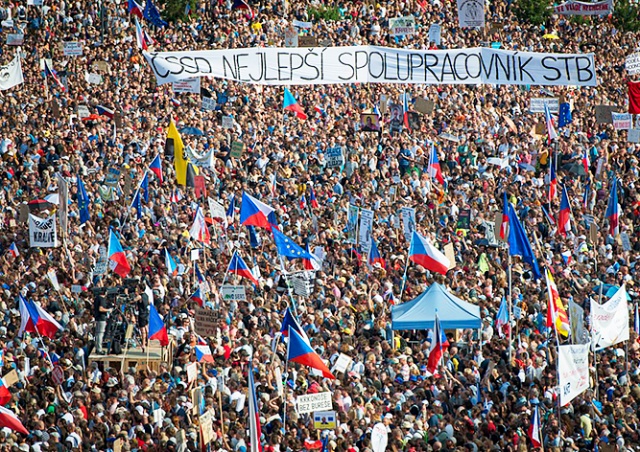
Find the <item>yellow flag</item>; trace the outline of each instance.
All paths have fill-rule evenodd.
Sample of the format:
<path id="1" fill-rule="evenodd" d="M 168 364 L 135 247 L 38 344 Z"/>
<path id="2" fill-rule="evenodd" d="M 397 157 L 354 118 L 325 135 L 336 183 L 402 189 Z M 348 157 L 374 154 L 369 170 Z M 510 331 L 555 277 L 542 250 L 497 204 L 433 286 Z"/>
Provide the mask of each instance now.
<path id="1" fill-rule="evenodd" d="M 180 135 L 172 119 L 168 129 L 165 147 L 165 153 L 170 153 L 173 149 L 174 157 L 174 162 L 177 184 L 182 185 L 186 185 L 187 166 L 188 162 L 184 156 L 184 144 Z"/>

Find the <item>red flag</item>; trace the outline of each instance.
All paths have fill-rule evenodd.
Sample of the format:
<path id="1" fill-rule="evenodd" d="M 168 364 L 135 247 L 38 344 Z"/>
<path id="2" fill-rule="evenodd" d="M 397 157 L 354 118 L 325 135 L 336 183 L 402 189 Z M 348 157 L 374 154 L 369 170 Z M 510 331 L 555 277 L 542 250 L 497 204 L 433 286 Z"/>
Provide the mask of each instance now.
<path id="1" fill-rule="evenodd" d="M 640 82 L 635 82 L 629 81 L 627 82 L 629 94 L 629 113 L 634 114 L 640 114 Z"/>

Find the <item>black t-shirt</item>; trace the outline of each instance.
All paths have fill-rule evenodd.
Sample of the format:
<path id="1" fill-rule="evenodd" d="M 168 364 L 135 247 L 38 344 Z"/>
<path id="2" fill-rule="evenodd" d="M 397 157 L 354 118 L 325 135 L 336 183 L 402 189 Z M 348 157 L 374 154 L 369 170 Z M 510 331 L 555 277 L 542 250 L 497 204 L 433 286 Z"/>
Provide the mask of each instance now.
<path id="1" fill-rule="evenodd" d="M 95 297 L 94 306 L 94 315 L 96 319 L 96 321 L 106 321 L 107 319 L 107 312 L 102 312 L 98 309 L 101 307 L 104 308 L 107 308 L 106 300 L 103 295 L 99 295 Z"/>

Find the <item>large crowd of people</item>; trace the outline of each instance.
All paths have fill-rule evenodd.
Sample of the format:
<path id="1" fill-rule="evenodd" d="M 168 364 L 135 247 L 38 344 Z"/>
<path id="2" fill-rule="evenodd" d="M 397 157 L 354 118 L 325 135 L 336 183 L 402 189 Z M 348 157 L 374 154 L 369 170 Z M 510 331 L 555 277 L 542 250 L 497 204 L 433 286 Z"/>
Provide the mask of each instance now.
<path id="1" fill-rule="evenodd" d="M 217 110 L 203 110 L 200 95 L 174 93 L 170 84 L 159 86 L 136 44 L 134 19 L 125 1 L 83 2 L 45 0 L 41 6 L 9 0 L 0 5 L 3 35 L 24 31 L 23 46 L 0 46 L 2 65 L 20 55 L 25 83 L 0 93 L 1 258 L 0 281 L 3 287 L 0 346 L 10 400 L 6 404 L 30 433 L 0 430 L 1 450 L 250 450 L 248 368 L 253 367 L 263 451 L 373 451 L 372 427 L 381 422 L 388 432 L 388 451 L 534 451 L 528 430 L 537 409 L 544 450 L 640 450 L 640 374 L 637 337 L 590 355 L 590 388 L 565 407 L 558 406 L 556 333 L 546 323 L 548 293 L 545 279 L 535 279 L 530 266 L 513 256 L 511 302 L 520 317 L 511 319 L 511 336 L 496 327 L 497 312 L 508 290 L 508 246 L 488 234 L 488 227 L 502 211 L 505 190 L 525 227 L 541 266 L 551 270 L 565 306 L 570 299 L 584 308 L 588 330 L 590 305 L 604 300 L 599 285 L 626 286 L 634 307 L 638 259 L 638 144 L 628 142 L 628 134 L 597 118 L 596 106 L 627 108 L 625 58 L 636 49 L 636 35 L 620 29 L 609 16 L 575 20 L 553 14 L 543 27 L 516 19 L 511 1 L 487 5 L 487 29 L 459 29 L 455 3 L 435 1 L 248 1 L 254 15 L 228 1 L 195 2 L 189 15 L 160 29 L 143 23 L 157 51 L 283 46 L 293 20 L 313 22 L 309 33 L 328 46 L 370 44 L 421 49 L 479 47 L 498 43 L 504 49 L 542 52 L 595 53 L 598 87 L 576 87 L 356 84 L 289 87 L 308 117 L 305 121 L 282 109 L 283 87 L 257 86 L 203 77 L 201 86 L 217 100 Z M 391 307 L 415 298 L 434 282 L 441 282 L 454 295 L 481 308 L 482 329 L 447 331 L 449 345 L 437 374 L 426 371 L 431 339 L 427 331 L 391 332 Z M 282 274 L 304 269 L 300 259 L 281 263 L 270 232 L 260 227 L 251 232 L 239 222 L 239 202 L 244 191 L 274 208 L 280 231 L 321 257 L 308 297 L 291 293 Z M 109 350 L 109 323 L 119 311 L 135 326 L 128 348 L 146 347 L 150 303 L 156 308 L 169 332 L 173 354 L 156 368 L 141 361 L 134 367 L 110 368 L 100 357 Z M 353 360 L 331 380 L 287 360 L 287 344 L 279 335 L 286 308 L 290 307 L 315 350 L 332 368 L 342 353 Z M 417 231 L 441 249 L 452 243 L 456 266 L 443 277 L 408 262 L 409 243 L 398 218 L 403 207 L 415 208 Z M 68 231 L 57 248 L 30 248 L 28 213 L 45 219 L 60 209 L 50 196 L 58 193 L 58 175 L 69 183 Z M 176 183 L 172 154 L 165 144 L 171 120 L 194 155 L 214 155 L 198 168 L 205 181 L 206 197 Z M 349 205 L 374 210 L 372 235 L 386 264 L 368 265 L 367 255 L 347 240 Z M 297 396 L 330 391 L 337 416 L 335 428 L 316 430 L 312 416 L 296 412 Z M 549 143 L 542 113 L 529 113 L 531 98 L 557 97 L 571 104 L 571 119 Z M 52 337 L 20 332 L 19 296 L 36 303 L 64 327 Z M 410 130 L 390 131 L 388 101 L 399 105 L 405 92 L 413 105 L 422 98 L 435 106 Z M 191 250 L 204 248 L 188 234 L 198 206 L 211 218 L 207 196 L 229 209 L 227 221 L 207 221 L 212 240 L 194 262 Z M 564 237 L 543 213 L 558 216 L 560 196 L 548 202 L 550 164 L 567 192 L 572 211 L 572 231 Z M 110 271 L 95 274 L 112 230 L 117 235 L 132 270 L 125 279 Z M 194 291 L 207 286 L 202 305 L 217 317 L 216 335 L 197 338 Z M 619 181 L 620 230 L 628 241 L 610 235 L 605 213 L 610 187 Z M 149 173 L 149 200 L 132 209 L 132 196 L 152 160 L 160 154 L 164 181 Z M 417 33 L 400 39 L 388 36 L 389 18 L 415 15 Z M 240 254 L 258 279 L 258 285 L 226 271 L 233 252 Z M 224 301 L 218 291 L 223 281 L 246 285 L 246 301 Z M 361 113 L 380 110 L 380 133 L 361 130 Z M 437 151 L 445 184 L 439 182 L 427 172 L 432 144 Z M 326 150 L 340 145 L 344 151 L 345 165 L 328 168 Z M 336 4 L 338 20 L 313 18 L 311 9 Z M 202 338 L 209 345 L 214 359 L 198 363 L 196 347 Z M 82 56 L 64 56 L 64 41 L 82 41 Z M 89 221 L 82 222 L 80 179 L 89 198 Z M 428 29 L 433 22 L 442 25 L 442 43 L 429 42 Z M 165 249 L 178 266 L 177 276 L 167 271 Z M 114 189 L 108 182 L 114 168 L 122 172 Z M 98 114 L 97 105 L 116 111 L 113 117 Z M 205 415 L 211 431 L 202 436 L 200 425 Z M 195 380 L 186 372 L 190 362 L 197 362 Z M 44 59 L 58 77 L 44 76 Z M 223 117 L 233 116 L 233 128 L 223 127 Z M 116 298 L 100 294 L 115 288 L 121 288 Z M 58 279 L 57 290 L 46 275 L 53 271 Z M 241 154 L 231 148 L 239 140 L 245 144 Z M 468 227 L 458 223 L 462 213 L 470 219 Z M 199 283 L 194 263 L 207 283 Z"/>

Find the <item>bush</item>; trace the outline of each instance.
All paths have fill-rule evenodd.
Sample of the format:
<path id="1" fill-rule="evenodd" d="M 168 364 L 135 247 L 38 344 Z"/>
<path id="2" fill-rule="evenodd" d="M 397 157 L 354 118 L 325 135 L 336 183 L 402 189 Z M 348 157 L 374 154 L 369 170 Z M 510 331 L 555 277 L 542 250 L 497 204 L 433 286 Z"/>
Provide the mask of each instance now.
<path id="1" fill-rule="evenodd" d="M 636 32 L 640 31 L 640 8 L 637 3 L 631 4 L 630 0 L 617 0 L 615 4 L 613 15 L 615 26 L 626 32 Z"/>
<path id="2" fill-rule="evenodd" d="M 192 16 L 196 14 L 196 0 L 159 0 L 159 3 L 163 4 L 164 8 L 161 15 L 164 20 L 168 22 L 176 22 L 179 20 L 188 20 L 184 13 L 187 3 L 191 3 L 191 14 Z"/>
<path id="3" fill-rule="evenodd" d="M 339 9 L 336 7 L 329 7 L 321 6 L 319 7 L 309 7 L 308 11 L 309 15 L 312 19 L 317 20 L 323 19 L 326 21 L 338 21 L 342 19 Z"/>
<path id="4" fill-rule="evenodd" d="M 541 25 L 546 23 L 552 13 L 551 3 L 550 0 L 516 0 L 514 7 L 514 13 L 519 20 L 534 25 Z"/>

